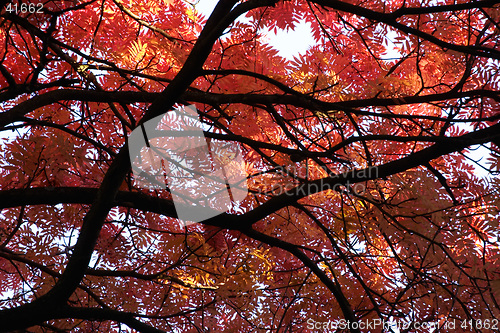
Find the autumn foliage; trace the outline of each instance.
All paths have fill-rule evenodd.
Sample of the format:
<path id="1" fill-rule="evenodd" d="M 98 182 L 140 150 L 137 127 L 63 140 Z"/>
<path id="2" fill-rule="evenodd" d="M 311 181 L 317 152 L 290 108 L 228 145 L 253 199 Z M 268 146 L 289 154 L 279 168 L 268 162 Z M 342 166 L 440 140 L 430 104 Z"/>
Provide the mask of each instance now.
<path id="1" fill-rule="evenodd" d="M 500 186 L 500 8 L 498 1 L 260 0 L 220 0 L 209 17 L 199 12 L 196 1 L 166 0 L 91 0 L 14 2 L 1 2 L 0 62 L 0 331 L 53 332 L 312 332 L 336 330 L 312 325 L 342 319 L 352 323 L 378 320 L 408 325 L 441 324 L 440 332 L 496 332 L 500 325 L 499 190 Z M 237 143 L 243 151 L 249 196 L 231 211 L 187 227 L 179 224 L 169 191 L 139 188 L 134 182 L 126 139 L 135 127 L 180 105 L 196 105 L 207 137 Z M 271 31 L 289 31 L 305 21 L 312 31 L 310 49 L 290 59 L 282 57 L 269 38 Z M 391 332 L 390 326 L 373 329 L 343 329 L 352 332 Z M 455 322 L 454 330 L 444 324 Z"/>

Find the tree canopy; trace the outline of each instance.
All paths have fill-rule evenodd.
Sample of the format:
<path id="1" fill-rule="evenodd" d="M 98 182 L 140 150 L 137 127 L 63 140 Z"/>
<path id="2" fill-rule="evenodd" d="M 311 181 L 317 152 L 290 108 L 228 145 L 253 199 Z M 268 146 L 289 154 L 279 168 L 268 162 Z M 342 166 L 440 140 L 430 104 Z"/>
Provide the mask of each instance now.
<path id="1" fill-rule="evenodd" d="M 403 332 L 440 324 L 440 332 L 497 332 L 500 315 L 499 187 L 500 157 L 500 1 L 332 0 L 219 0 L 209 17 L 199 13 L 196 0 L 49 0 L 26 2 L 0 1 L 0 128 L 1 132 L 0 183 L 0 331 L 143 332 Z M 141 188 L 132 172 L 127 137 L 143 123 L 182 105 L 193 105 L 199 114 L 206 138 L 231 143 L 240 147 L 249 195 L 226 212 L 186 227 L 178 219 L 169 189 Z M 304 21 L 311 30 L 311 47 L 291 59 L 282 57 L 268 37 L 274 31 L 291 31 Z M 359 324 L 382 322 L 391 324 L 368 328 Z M 349 327 L 332 327 L 342 319 Z"/>

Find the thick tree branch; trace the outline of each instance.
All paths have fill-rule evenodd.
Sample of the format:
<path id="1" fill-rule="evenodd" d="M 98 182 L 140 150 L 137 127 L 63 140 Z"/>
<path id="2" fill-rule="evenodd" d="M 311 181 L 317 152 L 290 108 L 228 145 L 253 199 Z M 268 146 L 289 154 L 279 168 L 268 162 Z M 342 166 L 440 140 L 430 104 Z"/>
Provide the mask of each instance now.
<path id="1" fill-rule="evenodd" d="M 181 94 L 180 99 L 199 103 L 230 104 L 240 103 L 249 105 L 262 104 L 280 104 L 306 108 L 311 111 L 329 112 L 334 109 L 358 115 L 374 116 L 385 118 L 418 119 L 426 119 L 446 122 L 446 118 L 433 116 L 400 114 L 388 114 L 369 112 L 355 109 L 366 107 L 378 107 L 436 102 L 464 98 L 490 98 L 500 103 L 500 92 L 482 89 L 467 91 L 452 91 L 443 93 L 418 96 L 411 96 L 395 98 L 375 98 L 337 102 L 327 102 L 318 100 L 302 94 L 287 95 L 279 94 L 219 94 L 196 91 L 187 91 Z M 0 114 L 0 129 L 16 121 L 21 121 L 24 116 L 38 108 L 62 101 L 80 101 L 108 103 L 112 102 L 133 103 L 151 103 L 159 97 L 161 93 L 134 92 L 130 91 L 116 92 L 108 92 L 89 90 L 60 89 L 47 92 L 27 100 Z M 478 121 L 478 119 L 471 119 L 467 120 L 455 120 L 455 122 L 465 122 Z M 500 117 L 489 117 L 482 119 L 491 121 Z"/>
<path id="2" fill-rule="evenodd" d="M 334 189 L 341 185 L 351 184 L 390 176 L 425 164 L 434 159 L 455 152 L 460 151 L 469 146 L 489 142 L 496 138 L 500 137 L 500 124 L 496 124 L 488 128 L 463 135 L 452 146 L 446 143 L 440 142 L 400 159 L 381 165 L 339 174 L 333 176 L 312 181 L 306 182 L 280 195 L 274 197 L 240 217 L 240 221 L 247 227 L 280 209 L 293 204 L 298 200 L 307 196 L 329 189 Z M 209 224 L 212 219 L 204 221 Z"/>

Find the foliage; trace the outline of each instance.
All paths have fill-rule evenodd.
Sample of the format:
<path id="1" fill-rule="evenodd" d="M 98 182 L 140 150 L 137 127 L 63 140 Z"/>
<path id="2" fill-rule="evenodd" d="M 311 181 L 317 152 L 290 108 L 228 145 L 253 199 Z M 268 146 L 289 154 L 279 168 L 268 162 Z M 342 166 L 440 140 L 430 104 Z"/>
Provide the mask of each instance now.
<path id="1" fill-rule="evenodd" d="M 220 0 L 209 19 L 197 11 L 196 3 L 178 0 L 33 1 L 41 11 L 31 12 L 17 0 L 10 5 L 0 1 L 0 122 L 2 137 L 0 208 L 0 330 L 105 332 L 125 330 L 143 332 L 314 332 L 309 323 L 344 319 L 350 322 L 380 320 L 410 324 L 456 322 L 456 329 L 442 327 L 440 332 L 491 332 L 494 328 L 469 324 L 500 318 L 499 184 L 500 160 L 500 7 L 497 1 L 261 0 Z M 149 190 L 135 187 L 127 149 L 127 137 L 136 126 L 181 104 L 195 104 L 206 127 L 206 136 L 239 143 L 243 151 L 250 195 L 234 210 L 186 228 L 178 223 L 169 190 Z M 302 21 L 310 24 L 314 44 L 304 53 L 287 60 L 267 42 L 266 31 L 292 30 Z M 371 332 L 391 331 L 379 327 Z"/>

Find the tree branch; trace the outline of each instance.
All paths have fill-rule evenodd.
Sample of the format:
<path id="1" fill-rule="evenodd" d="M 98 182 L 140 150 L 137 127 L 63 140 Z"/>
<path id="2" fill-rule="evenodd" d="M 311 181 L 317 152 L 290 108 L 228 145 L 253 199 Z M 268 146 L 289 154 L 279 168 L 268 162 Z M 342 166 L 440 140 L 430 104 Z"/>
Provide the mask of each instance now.
<path id="1" fill-rule="evenodd" d="M 363 111 L 355 108 L 389 106 L 436 102 L 454 99 L 488 97 L 500 103 L 500 91 L 481 89 L 467 91 L 453 91 L 442 93 L 419 96 L 411 96 L 395 98 L 375 98 L 345 101 L 341 102 L 326 102 L 301 94 L 288 95 L 278 94 L 220 94 L 197 91 L 186 91 L 180 95 L 180 99 L 193 102 L 213 104 L 230 104 L 239 103 L 251 105 L 260 104 L 264 105 L 271 104 L 280 104 L 306 108 L 311 111 L 320 111 L 328 113 L 332 110 L 338 110 L 354 114 L 387 118 L 416 119 L 426 119 L 440 121 L 447 121 L 442 117 L 419 115 L 387 114 Z M 23 102 L 0 114 L 0 129 L 16 121 L 21 121 L 24 116 L 38 108 L 62 101 L 80 101 L 108 103 L 113 102 L 134 103 L 151 103 L 159 97 L 161 93 L 134 92 L 130 91 L 108 92 L 91 90 L 59 89 L 41 94 Z M 482 119 L 491 121 L 500 118 L 496 116 Z M 481 119 L 469 119 L 461 122 L 468 122 L 477 121 Z M 164 112 L 168 108 L 162 108 Z"/>
<path id="2" fill-rule="evenodd" d="M 110 320 L 125 324 L 129 327 L 142 333 L 164 333 L 165 331 L 157 329 L 135 318 L 136 314 L 127 312 L 123 312 L 111 309 L 92 308 L 80 307 L 73 307 L 65 306 L 55 310 L 53 319 L 74 318 L 99 321 Z"/>

